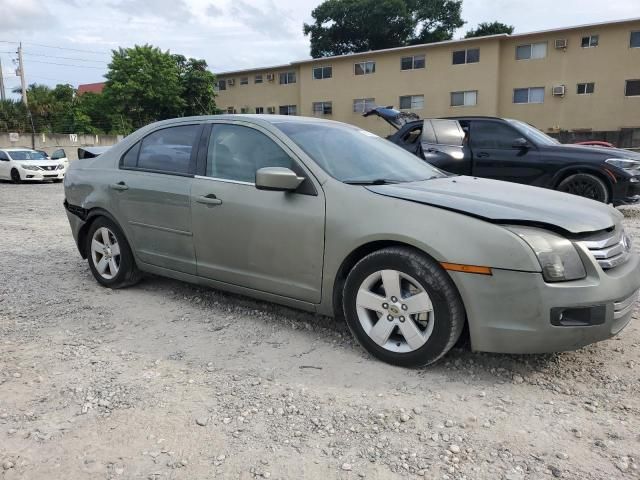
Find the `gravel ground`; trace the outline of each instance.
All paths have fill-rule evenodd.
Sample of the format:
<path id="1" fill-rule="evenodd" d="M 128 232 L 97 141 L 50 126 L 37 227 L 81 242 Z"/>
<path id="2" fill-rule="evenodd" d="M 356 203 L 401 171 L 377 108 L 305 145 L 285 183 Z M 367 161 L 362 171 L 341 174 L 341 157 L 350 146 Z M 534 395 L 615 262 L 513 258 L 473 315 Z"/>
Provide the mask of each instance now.
<path id="1" fill-rule="evenodd" d="M 480 354 L 457 348 L 435 367 L 415 370 L 395 368 L 374 360 L 353 342 L 344 324 L 290 309 L 151 276 L 135 287 L 114 292 L 99 286 L 75 248 L 62 205 L 62 185 L 0 185 L 0 470 L 0 478 L 193 479 L 403 478 L 519 480 L 557 478 L 583 480 L 640 477 L 640 322 L 633 322 L 619 337 L 575 352 L 542 356 L 517 356 Z M 640 209 L 625 209 L 626 223 L 640 243 Z"/>

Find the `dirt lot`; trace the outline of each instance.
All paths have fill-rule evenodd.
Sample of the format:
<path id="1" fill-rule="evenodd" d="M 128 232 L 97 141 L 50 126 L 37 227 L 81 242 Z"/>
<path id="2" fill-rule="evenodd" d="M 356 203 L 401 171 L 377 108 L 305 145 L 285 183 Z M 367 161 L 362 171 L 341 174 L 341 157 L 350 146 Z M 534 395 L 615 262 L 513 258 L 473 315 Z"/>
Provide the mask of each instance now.
<path id="1" fill-rule="evenodd" d="M 617 338 L 576 352 L 545 356 L 515 356 L 480 354 L 457 348 L 435 367 L 417 370 L 397 369 L 374 360 L 353 342 L 345 326 L 330 319 L 151 276 L 132 289 L 113 291 L 98 286 L 75 248 L 62 205 L 62 185 L 0 185 L 0 478 L 192 479 L 405 478 L 453 479 L 580 479 L 640 478 L 640 322 L 634 322 Z M 625 209 L 626 223 L 640 243 L 640 209 Z"/>

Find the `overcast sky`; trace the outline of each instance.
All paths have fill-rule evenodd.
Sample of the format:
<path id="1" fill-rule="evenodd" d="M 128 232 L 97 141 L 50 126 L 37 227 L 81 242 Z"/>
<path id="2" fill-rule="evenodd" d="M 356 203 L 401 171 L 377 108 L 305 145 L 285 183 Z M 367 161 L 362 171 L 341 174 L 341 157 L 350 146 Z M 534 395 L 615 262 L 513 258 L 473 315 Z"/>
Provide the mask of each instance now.
<path id="1" fill-rule="evenodd" d="M 7 91 L 19 85 L 13 61 L 18 40 L 23 42 L 27 83 L 69 83 L 73 85 L 102 81 L 112 48 L 147 43 L 185 55 L 205 59 L 213 72 L 284 63 L 309 57 L 309 43 L 302 33 L 302 23 L 311 21 L 310 13 L 321 1 L 315 0 L 0 0 L 0 11 L 2 15 L 0 52 Z M 463 0 L 463 17 L 467 23 L 454 37 L 462 37 L 467 29 L 474 27 L 480 22 L 498 20 L 515 26 L 517 32 L 523 32 L 640 16 L 637 0 L 535 0 Z M 49 48 L 44 45 L 67 48 Z"/>

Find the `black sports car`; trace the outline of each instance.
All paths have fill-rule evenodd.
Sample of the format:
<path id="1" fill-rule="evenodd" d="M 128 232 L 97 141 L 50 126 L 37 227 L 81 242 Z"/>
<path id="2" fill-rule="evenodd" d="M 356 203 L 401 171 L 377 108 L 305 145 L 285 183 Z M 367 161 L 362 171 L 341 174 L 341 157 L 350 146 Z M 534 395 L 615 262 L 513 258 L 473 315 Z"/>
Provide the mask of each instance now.
<path id="1" fill-rule="evenodd" d="M 616 206 L 640 202 L 640 154 L 623 149 L 561 144 L 556 140 L 530 125 L 518 120 L 476 116 L 421 120 L 417 115 L 398 111 L 390 107 L 379 107 L 366 112 L 364 116 L 378 115 L 399 130 L 387 138 L 441 169 L 454 173 L 501 180 L 548 188 L 578 195 Z"/>

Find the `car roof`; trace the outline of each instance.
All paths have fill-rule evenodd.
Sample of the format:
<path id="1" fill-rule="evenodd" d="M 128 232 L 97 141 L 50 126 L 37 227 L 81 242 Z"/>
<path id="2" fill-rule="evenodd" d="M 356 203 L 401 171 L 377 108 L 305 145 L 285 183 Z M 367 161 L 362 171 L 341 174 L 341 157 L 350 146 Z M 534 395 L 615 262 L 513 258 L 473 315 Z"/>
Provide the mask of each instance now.
<path id="1" fill-rule="evenodd" d="M 220 115 L 197 116 L 187 117 L 180 117 L 161 121 L 151 124 L 154 128 L 157 126 L 166 126 L 197 121 L 197 122 L 223 120 L 244 121 L 259 124 L 266 124 L 275 125 L 283 123 L 296 123 L 319 124 L 347 124 L 340 122 L 312 117 L 308 117 L 293 115 L 254 114 L 222 114 Z"/>
<path id="2" fill-rule="evenodd" d="M 38 151 L 27 147 L 19 148 L 21 147 L 11 147 L 9 148 L 0 148 L 0 150 L 7 152 L 16 151 L 29 151 L 36 152 Z"/>

